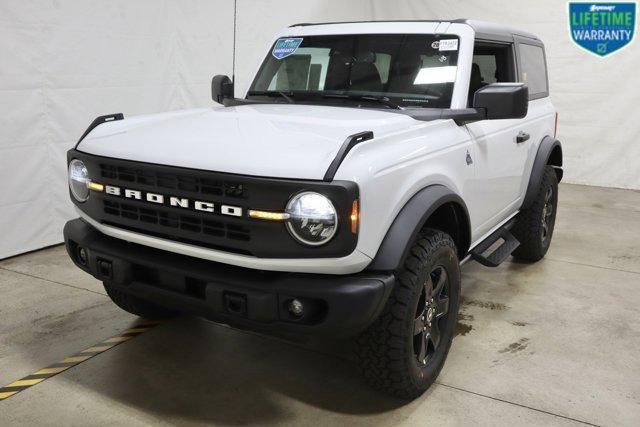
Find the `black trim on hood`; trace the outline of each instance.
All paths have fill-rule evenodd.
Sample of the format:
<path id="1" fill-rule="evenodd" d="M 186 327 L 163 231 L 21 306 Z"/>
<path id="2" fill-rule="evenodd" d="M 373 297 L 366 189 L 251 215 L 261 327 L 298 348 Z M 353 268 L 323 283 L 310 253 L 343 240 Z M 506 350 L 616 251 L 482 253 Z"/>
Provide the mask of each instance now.
<path id="1" fill-rule="evenodd" d="M 324 176 L 323 181 L 328 182 L 332 181 L 340 165 L 351 149 L 356 145 L 360 143 L 374 138 L 374 135 L 372 131 L 364 131 L 347 137 L 334 159 L 329 166 Z"/>
<path id="2" fill-rule="evenodd" d="M 74 148 L 77 148 L 81 141 L 95 128 L 101 124 L 111 121 L 120 120 L 124 119 L 123 113 L 115 113 L 113 114 L 105 115 L 97 117 L 89 126 L 82 135 L 76 144 Z"/>

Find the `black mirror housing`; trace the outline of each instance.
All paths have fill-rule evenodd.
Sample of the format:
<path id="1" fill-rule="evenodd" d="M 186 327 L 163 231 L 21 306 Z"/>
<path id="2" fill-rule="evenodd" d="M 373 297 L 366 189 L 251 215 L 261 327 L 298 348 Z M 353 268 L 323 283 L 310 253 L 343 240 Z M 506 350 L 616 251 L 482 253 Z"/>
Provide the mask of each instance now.
<path id="1" fill-rule="evenodd" d="M 473 108 L 482 109 L 486 112 L 486 119 L 516 119 L 526 117 L 528 109 L 528 87 L 523 83 L 494 83 L 483 87 L 475 92 L 473 102 Z"/>
<path id="2" fill-rule="evenodd" d="M 224 99 L 234 99 L 234 84 L 228 76 L 224 75 L 217 75 L 213 77 L 212 82 L 211 91 L 212 89 L 212 97 L 213 101 L 223 104 Z"/>

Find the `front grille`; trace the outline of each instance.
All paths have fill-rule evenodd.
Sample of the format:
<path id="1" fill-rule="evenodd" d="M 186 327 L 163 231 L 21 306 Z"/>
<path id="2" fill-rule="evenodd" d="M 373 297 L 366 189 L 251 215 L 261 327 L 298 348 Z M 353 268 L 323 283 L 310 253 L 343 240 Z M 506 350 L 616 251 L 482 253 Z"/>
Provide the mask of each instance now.
<path id="1" fill-rule="evenodd" d="M 74 202 L 86 215 L 102 224 L 168 240 L 239 254 L 265 258 L 305 258 L 345 256 L 353 251 L 357 243 L 357 236 L 351 232 L 347 218 L 351 211 L 353 201 L 359 197 L 356 183 L 337 181 L 329 183 L 318 181 L 304 181 L 251 176 L 162 165 L 102 157 L 71 150 L 68 159 L 77 158 L 84 162 L 92 179 L 106 186 L 119 187 L 120 193 L 93 191 L 85 203 Z M 291 237 L 283 223 L 248 218 L 248 210 L 282 211 L 292 196 L 302 191 L 316 191 L 324 194 L 332 200 L 339 214 L 339 229 L 332 241 L 320 247 L 309 247 L 301 244 Z M 197 206 L 195 202 L 208 204 L 209 210 Z M 124 190 L 138 192 L 137 196 L 124 194 Z M 149 199 L 151 195 L 162 199 Z M 185 206 L 182 201 L 188 199 Z"/>
<path id="2" fill-rule="evenodd" d="M 248 245 L 252 239 L 251 220 L 245 216 L 241 217 L 231 217 L 220 213 L 219 207 L 224 204 L 240 207 L 245 211 L 245 204 L 250 194 L 245 183 L 238 180 L 226 179 L 234 176 L 183 170 L 139 163 L 119 163 L 108 158 L 98 163 L 99 171 L 99 181 L 109 185 L 158 194 L 187 198 L 192 203 L 197 200 L 214 203 L 217 212 L 204 212 L 193 209 L 193 204 L 188 209 L 164 204 L 158 205 L 141 200 L 130 199 L 115 195 L 104 194 L 102 200 L 103 222 L 133 231 L 144 233 L 177 241 L 244 254 L 253 254 Z"/>
<path id="3" fill-rule="evenodd" d="M 105 214 L 162 226 L 170 230 L 172 229 L 186 231 L 192 233 L 200 233 L 211 236 L 236 240 L 245 242 L 251 240 L 250 229 L 245 226 L 232 224 L 219 220 L 204 219 L 194 215 L 187 215 L 170 212 L 161 211 L 157 209 L 146 207 L 141 207 L 131 204 L 108 200 L 103 201 Z"/>
<path id="4" fill-rule="evenodd" d="M 139 184 L 159 189 L 185 191 L 210 196 L 222 196 L 240 199 L 247 198 L 246 186 L 239 182 L 212 179 L 169 173 L 163 173 L 150 169 L 146 169 L 120 166 L 100 163 L 100 175 L 102 179 L 119 181 L 119 182 L 131 184 Z"/>

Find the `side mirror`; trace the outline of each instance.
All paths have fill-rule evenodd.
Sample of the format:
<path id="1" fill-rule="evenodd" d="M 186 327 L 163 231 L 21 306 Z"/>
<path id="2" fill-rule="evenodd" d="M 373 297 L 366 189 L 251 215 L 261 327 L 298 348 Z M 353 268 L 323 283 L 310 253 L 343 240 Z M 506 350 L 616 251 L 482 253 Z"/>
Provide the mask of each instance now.
<path id="1" fill-rule="evenodd" d="M 212 98 L 215 102 L 222 103 L 225 98 L 230 99 L 234 97 L 234 84 L 228 76 L 224 75 L 217 75 L 213 77 L 212 82 L 211 91 L 212 89 Z"/>
<path id="2" fill-rule="evenodd" d="M 513 119 L 522 118 L 527 115 L 528 107 L 528 87 L 523 83 L 493 83 L 481 88 L 475 92 L 473 102 L 473 108 L 482 109 L 486 112 L 485 119 Z"/>

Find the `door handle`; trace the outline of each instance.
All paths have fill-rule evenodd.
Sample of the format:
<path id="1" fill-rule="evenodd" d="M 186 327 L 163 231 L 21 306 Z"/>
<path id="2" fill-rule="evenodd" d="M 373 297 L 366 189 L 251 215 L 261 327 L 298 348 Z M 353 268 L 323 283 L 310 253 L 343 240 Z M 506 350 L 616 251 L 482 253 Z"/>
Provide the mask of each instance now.
<path id="1" fill-rule="evenodd" d="M 523 131 L 520 131 L 516 137 L 516 143 L 520 144 L 528 140 L 529 140 L 530 136 L 529 134 Z"/>

